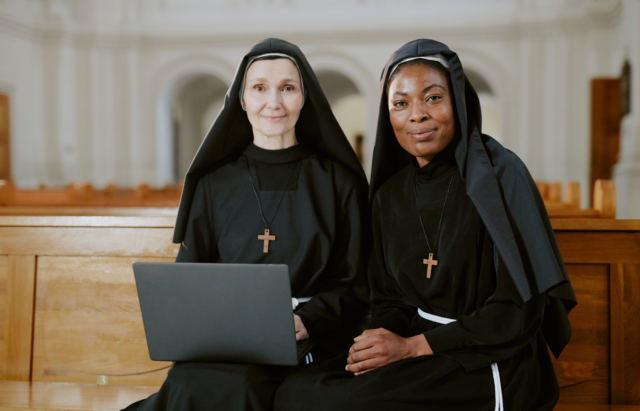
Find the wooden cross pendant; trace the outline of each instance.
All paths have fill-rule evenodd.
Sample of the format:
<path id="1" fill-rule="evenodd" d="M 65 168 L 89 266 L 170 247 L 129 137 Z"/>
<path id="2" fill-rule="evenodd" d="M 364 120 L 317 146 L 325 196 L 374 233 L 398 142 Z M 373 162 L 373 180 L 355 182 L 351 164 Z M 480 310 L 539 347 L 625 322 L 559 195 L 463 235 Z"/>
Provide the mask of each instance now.
<path id="1" fill-rule="evenodd" d="M 265 231 L 264 235 L 258 235 L 258 239 L 264 241 L 263 253 L 268 253 L 269 251 L 269 241 L 274 241 L 276 240 L 276 236 L 272 235 L 270 235 L 270 229 L 265 229 Z"/>
<path id="2" fill-rule="evenodd" d="M 427 273 L 427 277 L 428 279 L 432 277 L 431 276 L 432 266 L 436 266 L 438 265 L 438 261 L 433 259 L 433 253 L 430 253 L 429 255 L 429 259 L 424 259 L 422 263 L 428 265 Z"/>

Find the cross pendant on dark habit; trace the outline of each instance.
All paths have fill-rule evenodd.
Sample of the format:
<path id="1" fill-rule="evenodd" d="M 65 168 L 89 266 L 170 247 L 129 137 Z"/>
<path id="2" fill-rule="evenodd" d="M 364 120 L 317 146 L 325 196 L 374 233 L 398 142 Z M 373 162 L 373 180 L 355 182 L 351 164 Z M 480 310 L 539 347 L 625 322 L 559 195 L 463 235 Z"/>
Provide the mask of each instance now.
<path id="1" fill-rule="evenodd" d="M 258 239 L 264 241 L 263 253 L 268 253 L 269 251 L 269 241 L 274 241 L 276 240 L 276 236 L 272 235 L 270 235 L 270 229 L 265 229 L 265 231 L 264 235 L 258 235 Z"/>
<path id="2" fill-rule="evenodd" d="M 438 265 L 438 261 L 433 259 L 433 253 L 429 253 L 429 259 L 424 259 L 422 263 L 428 265 L 427 273 L 427 277 L 428 279 L 432 277 L 431 276 L 432 267 Z"/>

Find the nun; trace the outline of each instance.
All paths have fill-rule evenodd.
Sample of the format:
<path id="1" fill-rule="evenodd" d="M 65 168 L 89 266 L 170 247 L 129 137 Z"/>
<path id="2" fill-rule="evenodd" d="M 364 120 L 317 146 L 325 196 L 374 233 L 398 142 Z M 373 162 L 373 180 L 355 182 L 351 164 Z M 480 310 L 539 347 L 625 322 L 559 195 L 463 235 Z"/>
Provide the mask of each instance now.
<path id="1" fill-rule="evenodd" d="M 560 392 L 548 350 L 558 357 L 570 339 L 571 329 L 567 314 L 577 304 L 542 199 L 524 163 L 490 136 L 481 133 L 481 115 L 478 96 L 466 78 L 459 56 L 442 43 L 423 39 L 407 43 L 390 57 L 382 74 L 380 107 L 369 200 L 372 208 L 374 251 L 369 270 L 372 311 L 372 326 L 354 340 L 349 352 L 299 370 L 288 376 L 276 393 L 275 410 L 502 410 L 552 410 Z"/>
<path id="2" fill-rule="evenodd" d="M 366 264 L 369 257 L 368 232 L 367 181 L 359 161 L 334 116 L 311 67 L 298 47 L 281 39 L 266 39 L 253 46 L 239 64 L 234 81 L 227 93 L 223 107 L 196 155 L 187 174 L 176 223 L 173 241 L 181 244 L 176 262 L 207 263 L 284 264 L 289 266 L 297 341 L 310 338 L 316 346 L 303 362 L 310 363 L 340 349 L 347 349 L 356 335 L 355 328 L 369 308 Z M 158 393 L 143 401 L 130 405 L 127 410 L 271 410 L 275 390 L 284 377 L 297 367 L 210 363 L 175 363 Z"/>

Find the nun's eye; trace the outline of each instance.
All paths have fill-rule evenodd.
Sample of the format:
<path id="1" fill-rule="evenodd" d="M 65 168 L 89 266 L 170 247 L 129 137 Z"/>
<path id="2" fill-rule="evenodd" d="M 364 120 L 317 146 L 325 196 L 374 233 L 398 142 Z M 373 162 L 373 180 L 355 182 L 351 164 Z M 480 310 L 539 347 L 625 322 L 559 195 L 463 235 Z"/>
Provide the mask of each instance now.
<path id="1" fill-rule="evenodd" d="M 259 91 L 259 92 L 264 91 L 264 87 L 259 85 L 255 86 L 254 85 L 254 90 Z"/>
<path id="2" fill-rule="evenodd" d="M 441 99 L 441 97 L 436 95 L 432 95 L 427 98 L 427 102 L 434 102 L 440 99 Z"/>
<path id="3" fill-rule="evenodd" d="M 398 101 L 393 104 L 394 107 L 404 107 L 406 104 L 406 102 L 402 101 Z"/>
<path id="4" fill-rule="evenodd" d="M 294 87 L 292 86 L 286 86 L 282 89 L 285 91 L 290 92 L 294 91 Z"/>

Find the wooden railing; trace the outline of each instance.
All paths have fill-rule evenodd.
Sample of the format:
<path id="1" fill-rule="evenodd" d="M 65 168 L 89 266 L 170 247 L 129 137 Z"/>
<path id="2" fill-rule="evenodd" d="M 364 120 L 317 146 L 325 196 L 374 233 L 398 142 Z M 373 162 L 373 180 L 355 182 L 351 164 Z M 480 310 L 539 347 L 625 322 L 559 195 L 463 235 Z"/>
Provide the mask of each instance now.
<path id="1" fill-rule="evenodd" d="M 21 207 L 101 207 L 105 208 L 112 207 L 177 207 L 179 202 L 182 189 L 182 183 L 176 186 L 167 185 L 161 189 L 152 189 L 146 184 L 140 184 L 135 189 L 129 188 L 120 188 L 112 184 L 101 190 L 96 190 L 91 184 L 85 183 L 71 184 L 65 188 L 49 188 L 43 187 L 37 190 L 30 190 L 18 189 L 9 181 L 0 181 L 0 206 Z"/>
<path id="2" fill-rule="evenodd" d="M 567 183 L 563 199 L 563 193 L 562 184 L 557 182 L 550 183 L 537 181 L 536 184 L 543 198 L 548 213 L 550 218 L 592 218 L 615 219 L 617 210 L 617 200 L 615 183 L 611 180 L 596 180 L 593 192 L 593 208 L 589 209 L 585 209 L 581 208 L 581 188 L 579 182 L 571 182 Z"/>

